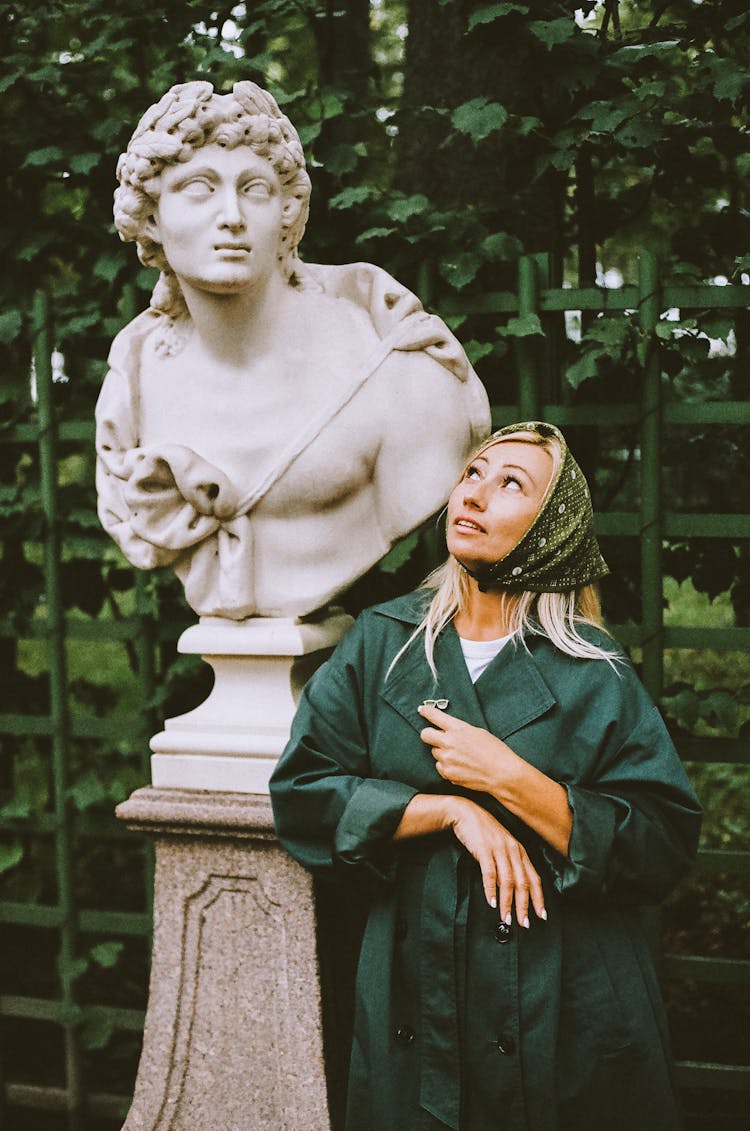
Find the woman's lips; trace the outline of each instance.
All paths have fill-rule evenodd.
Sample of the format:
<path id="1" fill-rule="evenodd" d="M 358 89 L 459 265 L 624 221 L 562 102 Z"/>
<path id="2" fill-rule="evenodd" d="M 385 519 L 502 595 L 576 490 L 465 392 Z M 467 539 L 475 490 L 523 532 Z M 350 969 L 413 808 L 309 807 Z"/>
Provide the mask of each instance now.
<path id="1" fill-rule="evenodd" d="M 471 532 L 476 532 L 485 533 L 484 528 L 478 523 L 476 521 L 465 516 L 459 516 L 454 522 L 454 527 L 460 530 Z"/>

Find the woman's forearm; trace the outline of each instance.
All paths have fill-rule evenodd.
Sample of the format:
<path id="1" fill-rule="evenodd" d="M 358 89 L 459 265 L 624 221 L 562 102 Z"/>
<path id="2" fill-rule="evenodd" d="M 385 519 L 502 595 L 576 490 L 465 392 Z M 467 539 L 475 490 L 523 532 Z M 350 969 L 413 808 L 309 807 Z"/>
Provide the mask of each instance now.
<path id="1" fill-rule="evenodd" d="M 556 850 L 563 855 L 567 855 L 572 831 L 573 818 L 565 788 L 517 755 L 503 759 L 503 773 L 492 790 L 493 796 L 510 811 L 522 820 Z"/>
<path id="2" fill-rule="evenodd" d="M 392 839 L 398 840 L 421 836 L 443 831 L 451 827 L 455 819 L 456 802 L 461 799 L 447 795 L 416 794 L 406 806 L 400 822 Z"/>

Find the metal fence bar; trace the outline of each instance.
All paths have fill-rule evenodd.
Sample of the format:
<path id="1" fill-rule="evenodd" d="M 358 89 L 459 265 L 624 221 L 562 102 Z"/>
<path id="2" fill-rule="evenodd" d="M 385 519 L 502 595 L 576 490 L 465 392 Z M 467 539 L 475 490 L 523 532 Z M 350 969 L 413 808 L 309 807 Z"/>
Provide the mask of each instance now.
<path id="1" fill-rule="evenodd" d="M 58 969 L 60 979 L 62 1003 L 68 1020 L 63 1029 L 67 1086 L 69 1099 L 69 1131 L 83 1131 L 84 1095 L 80 1049 L 77 1032 L 71 1020 L 76 1014 L 73 966 L 76 947 L 72 835 L 68 793 L 67 743 L 68 737 L 67 680 L 63 607 L 60 570 L 61 554 L 55 429 L 48 302 L 45 294 L 37 294 L 33 316 L 36 332 L 34 359 L 37 385 L 39 421 L 39 454 L 42 503 L 45 519 L 45 597 L 47 608 L 49 677 L 50 681 L 50 714 L 53 726 L 51 739 L 54 805 L 57 822 L 55 853 L 58 900 L 61 915 Z"/>
<path id="2" fill-rule="evenodd" d="M 532 420 L 539 418 L 541 401 L 540 376 L 539 368 L 535 363 L 534 338 L 521 337 L 517 342 L 519 414 L 520 418 Z M 519 259 L 518 268 L 518 303 L 519 317 L 538 313 L 538 288 L 536 264 L 532 256 L 524 256 Z"/>
<path id="3" fill-rule="evenodd" d="M 662 439 L 661 400 L 661 373 L 657 348 L 653 333 L 659 319 L 659 280 L 655 257 L 650 252 L 642 252 L 639 261 L 639 324 L 645 340 L 645 353 L 640 431 L 641 461 L 641 497 L 640 520 L 642 593 L 641 601 L 643 662 L 642 667 L 643 682 L 656 703 L 661 699 L 663 676 L 663 605 L 661 581 L 662 573 L 662 521 L 660 456 Z"/>

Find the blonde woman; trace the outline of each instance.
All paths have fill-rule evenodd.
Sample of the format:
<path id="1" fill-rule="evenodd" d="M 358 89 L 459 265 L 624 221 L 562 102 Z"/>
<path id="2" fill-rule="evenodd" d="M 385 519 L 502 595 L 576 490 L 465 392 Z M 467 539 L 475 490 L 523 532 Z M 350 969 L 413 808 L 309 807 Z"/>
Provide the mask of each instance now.
<path id="1" fill-rule="evenodd" d="M 638 906 L 662 900 L 684 873 L 695 853 L 700 821 L 699 807 L 656 708 L 602 626 L 595 584 L 607 571 L 595 538 L 589 489 L 560 431 L 544 422 L 526 422 L 497 431 L 478 451 L 450 496 L 447 512 L 448 561 L 415 593 L 367 611 L 306 689 L 287 749 L 270 784 L 278 833 L 286 848 L 317 876 L 355 869 L 377 877 L 359 962 L 346 1131 L 625 1131 L 670 1131 L 680 1126 L 658 986 L 638 920 Z"/>

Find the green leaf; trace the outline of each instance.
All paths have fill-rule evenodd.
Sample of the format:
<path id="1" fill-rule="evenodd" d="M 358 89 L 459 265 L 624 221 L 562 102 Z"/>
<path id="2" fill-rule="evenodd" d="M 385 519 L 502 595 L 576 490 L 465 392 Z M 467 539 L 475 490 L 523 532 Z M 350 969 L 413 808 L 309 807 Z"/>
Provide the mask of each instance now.
<path id="1" fill-rule="evenodd" d="M 364 203 L 373 198 L 376 194 L 372 186 L 364 185 L 362 186 L 356 186 L 345 189 L 330 199 L 329 203 L 329 207 L 339 210 L 345 210 L 353 206 Z"/>
<path id="2" fill-rule="evenodd" d="M 515 260 L 521 251 L 522 245 L 518 238 L 505 232 L 491 233 L 481 241 L 479 248 L 484 258 L 491 261 L 502 261 Z"/>
<path id="3" fill-rule="evenodd" d="M 115 1030 L 114 1023 L 103 1015 L 98 1015 L 91 1017 L 87 1017 L 79 1029 L 80 1038 L 84 1047 L 89 1050 L 96 1050 L 105 1048 L 109 1043 Z"/>
<path id="4" fill-rule="evenodd" d="M 439 269 L 442 276 L 454 287 L 461 289 L 474 279 L 482 262 L 481 258 L 474 252 L 465 251 L 459 253 L 451 258 L 441 260 Z"/>
<path id="5" fill-rule="evenodd" d="M 106 252 L 100 255 L 95 262 L 92 271 L 94 276 L 108 282 L 112 282 L 119 275 L 126 265 L 124 256 L 118 251 L 113 252 Z"/>
<path id="6" fill-rule="evenodd" d="M 321 101 L 322 116 L 323 120 L 328 120 L 341 114 L 345 107 L 345 101 L 337 94 L 329 92 L 323 95 Z"/>
<path id="7" fill-rule="evenodd" d="M 524 116 L 519 119 L 516 128 L 521 137 L 526 137 L 531 133 L 543 129 L 544 124 L 541 119 L 533 116 Z"/>
<path id="8" fill-rule="evenodd" d="M 21 330 L 23 322 L 21 314 L 18 310 L 11 309 L 0 313 L 0 343 L 7 344 L 11 343 L 19 334 Z"/>
<path id="9" fill-rule="evenodd" d="M 77 779 L 70 789 L 70 796 L 79 811 L 83 811 L 96 804 L 108 798 L 108 791 L 94 769 L 90 769 Z"/>
<path id="10" fill-rule="evenodd" d="M 72 172 L 85 175 L 98 165 L 102 157 L 101 153 L 88 152 L 75 155 L 69 161 L 69 167 Z"/>
<path id="11" fill-rule="evenodd" d="M 430 210 L 430 202 L 424 194 L 415 194 L 407 197 L 401 196 L 389 200 L 386 205 L 386 211 L 390 219 L 402 224 L 412 217 Z"/>
<path id="12" fill-rule="evenodd" d="M 116 941 L 101 942 L 89 949 L 89 954 L 95 963 L 101 967 L 109 969 L 115 966 L 124 948 L 124 943 Z"/>
<path id="13" fill-rule="evenodd" d="M 396 543 L 379 563 L 379 569 L 388 574 L 394 574 L 409 560 L 419 541 L 419 530 L 411 533 Z"/>
<path id="14" fill-rule="evenodd" d="M 661 129 L 648 119 L 642 118 L 631 118 L 617 130 L 615 135 L 618 141 L 629 148 L 650 148 L 661 139 L 662 134 Z"/>
<path id="15" fill-rule="evenodd" d="M 57 146 L 52 146 L 30 151 L 22 164 L 22 168 L 30 166 L 37 167 L 35 166 L 56 165 L 63 159 L 63 151 Z"/>
<path id="16" fill-rule="evenodd" d="M 502 336 L 506 336 L 519 338 L 540 335 L 544 336 L 544 332 L 538 315 L 534 313 L 529 313 L 510 318 L 506 326 L 498 328 L 498 333 Z"/>
<path id="17" fill-rule="evenodd" d="M 507 15 L 514 12 L 522 14 L 528 14 L 528 5 L 510 2 L 487 5 L 477 10 L 470 16 L 468 24 L 469 33 L 478 26 L 490 23 Z"/>
<path id="18" fill-rule="evenodd" d="M 369 240 L 385 238 L 397 232 L 397 228 L 379 227 L 374 227 L 364 231 L 357 236 L 355 240 L 355 244 L 367 243 Z"/>
<path id="19" fill-rule="evenodd" d="M 529 25 L 529 29 L 536 38 L 543 42 L 548 50 L 563 43 L 574 36 L 578 30 L 575 20 L 571 17 L 563 17 L 553 20 L 544 20 L 532 21 Z"/>
<path id="20" fill-rule="evenodd" d="M 508 111 L 500 104 L 496 102 L 491 102 L 485 97 L 480 97 L 471 100 L 458 107 L 451 116 L 451 120 L 454 127 L 461 132 L 472 138 L 475 143 L 484 139 L 504 126 L 509 116 Z"/>
<path id="21" fill-rule="evenodd" d="M 24 851 L 22 846 L 18 841 L 11 844 L 0 844 L 0 875 L 9 871 L 20 863 L 24 855 Z"/>
<path id="22" fill-rule="evenodd" d="M 360 157 L 357 147 L 349 144 L 341 144 L 333 147 L 325 160 L 326 170 L 336 176 L 352 172 L 358 164 Z"/>
<path id="23" fill-rule="evenodd" d="M 627 119 L 630 112 L 628 107 L 618 106 L 609 101 L 595 101 L 584 107 L 578 113 L 575 117 L 591 121 L 591 130 L 596 133 L 611 133 Z"/>
<path id="24" fill-rule="evenodd" d="M 473 339 L 464 343 L 464 349 L 472 366 L 476 365 L 482 358 L 492 353 L 495 347 L 492 343 L 482 342 Z"/>
<path id="25" fill-rule="evenodd" d="M 655 42 L 648 44 L 629 44 L 618 49 L 610 56 L 610 60 L 629 67 L 633 63 L 649 57 L 657 57 L 671 54 L 677 48 L 681 46 L 681 40 L 676 39 Z"/>
<path id="26" fill-rule="evenodd" d="M 88 970 L 89 962 L 87 958 L 78 957 L 74 957 L 68 960 L 64 960 L 62 955 L 58 955 L 57 964 L 58 971 L 60 976 L 63 981 L 71 982 L 76 980 L 80 977 Z"/>
<path id="27" fill-rule="evenodd" d="M 710 63 L 710 69 L 713 80 L 713 93 L 718 100 L 728 100 L 734 102 L 742 92 L 746 79 L 746 73 L 737 66 L 730 58 L 713 58 Z"/>
<path id="28" fill-rule="evenodd" d="M 574 362 L 568 365 L 565 375 L 566 382 L 573 388 L 577 389 L 587 380 L 598 376 L 600 359 L 606 354 L 602 349 L 591 349 L 586 351 Z"/>

